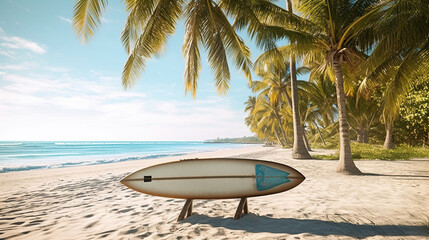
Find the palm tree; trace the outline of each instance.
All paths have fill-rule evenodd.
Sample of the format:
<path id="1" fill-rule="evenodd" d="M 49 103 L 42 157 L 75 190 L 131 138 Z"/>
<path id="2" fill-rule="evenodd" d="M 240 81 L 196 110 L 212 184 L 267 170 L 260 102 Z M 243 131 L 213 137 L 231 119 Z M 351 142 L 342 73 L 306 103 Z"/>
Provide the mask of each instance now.
<path id="1" fill-rule="evenodd" d="M 303 0 L 298 3 L 297 10 L 301 15 L 286 14 L 275 12 L 272 13 L 270 18 L 266 18 L 266 22 L 274 27 L 269 33 L 263 34 L 277 39 L 288 38 L 292 44 L 281 47 L 276 50 L 284 55 L 289 55 L 294 52 L 297 55 L 306 55 L 307 58 L 320 60 L 325 62 L 328 67 L 333 69 L 334 74 L 336 81 L 336 90 L 338 113 L 340 144 L 340 157 L 336 172 L 341 172 L 347 174 L 361 174 L 360 170 L 356 167 L 352 159 L 349 136 L 345 101 L 344 82 L 344 75 L 343 71 L 347 68 L 351 70 L 361 62 L 365 56 L 362 51 L 368 51 L 374 42 L 369 41 L 368 35 L 375 34 L 369 29 L 352 35 L 349 29 L 355 26 L 360 17 L 365 14 L 365 10 L 378 1 L 355 1 L 351 0 L 337 1 L 315 0 Z M 273 55 L 277 53 L 273 50 Z"/>
<path id="2" fill-rule="evenodd" d="M 287 102 L 288 106 L 291 107 L 292 102 L 289 89 L 290 89 L 290 74 L 287 67 L 288 66 L 281 62 L 280 66 L 275 63 L 271 62 L 267 63 L 263 61 L 258 57 L 255 62 L 254 69 L 255 73 L 262 78 L 260 81 L 256 80 L 252 82 L 250 87 L 254 93 L 260 92 L 270 96 L 271 99 L 274 100 L 281 99 Z"/>
<path id="3" fill-rule="evenodd" d="M 357 141 L 361 143 L 369 143 L 369 132 L 378 122 L 380 116 L 380 112 L 378 103 L 370 96 L 366 97 L 364 96 L 360 96 L 358 92 L 356 91 L 353 96 L 347 97 L 347 104 L 346 102 L 348 117 L 348 121 L 352 130 L 356 133 L 357 137 Z"/>
<path id="4" fill-rule="evenodd" d="M 174 33 L 176 25 L 181 19 L 185 19 L 185 35 L 182 49 L 186 60 L 184 77 L 185 83 L 185 93 L 191 92 L 195 99 L 199 74 L 201 68 L 200 59 L 200 46 L 204 46 L 207 51 L 209 64 L 214 70 L 215 85 L 219 94 L 225 93 L 229 88 L 230 72 L 227 58 L 232 58 L 237 68 L 241 69 L 250 80 L 251 65 L 249 49 L 235 31 L 224 12 L 228 4 L 221 4 L 212 0 L 151 0 L 147 1 L 125 0 L 125 5 L 128 16 L 121 37 L 122 42 L 129 55 L 122 74 L 122 83 L 125 88 L 132 86 L 139 77 L 145 66 L 147 60 L 160 53 L 166 43 L 168 37 Z M 73 26 L 82 43 L 86 43 L 95 32 L 100 24 L 102 16 L 108 1 L 104 0 L 77 0 L 74 7 Z"/>
<path id="5" fill-rule="evenodd" d="M 295 18 L 291 1 L 287 0 L 288 10 L 286 10 L 274 4 L 270 1 L 264 0 L 257 0 L 253 1 L 243 0 L 225 0 L 221 2 L 228 7 L 225 8 L 227 12 L 234 15 L 235 19 L 234 26 L 238 29 L 247 28 L 248 34 L 256 40 L 257 45 L 268 50 L 276 48 L 276 33 L 272 33 L 271 29 L 275 28 L 269 20 L 275 14 L 284 15 L 290 17 L 291 21 L 299 20 L 299 18 Z M 300 159 L 311 158 L 311 157 L 307 150 L 303 141 L 303 132 L 298 111 L 298 101 L 295 56 L 294 52 L 283 56 L 290 58 L 289 59 L 291 78 L 291 94 L 290 103 L 293 113 L 294 139 L 293 150 L 293 157 Z"/>
<path id="6" fill-rule="evenodd" d="M 381 84 L 385 86 L 385 90 L 383 96 L 383 117 L 386 128 L 386 135 L 384 148 L 394 148 L 392 132 L 394 121 L 398 116 L 401 104 L 404 100 L 407 93 L 411 87 L 421 81 L 426 81 L 420 76 L 426 76 L 429 72 L 429 45 L 428 41 L 429 29 L 429 10 L 427 1 L 421 0 L 394 0 L 390 1 L 381 1 L 372 7 L 368 13 L 361 17 L 350 31 L 353 34 L 357 34 L 369 28 L 376 30 L 377 34 L 372 36 L 372 41 L 377 41 L 377 44 L 363 67 L 367 73 L 367 77 L 361 89 L 365 89 L 365 84 L 370 88 L 374 85 Z"/>
<path id="7" fill-rule="evenodd" d="M 300 98 L 305 101 L 308 106 L 303 117 L 310 129 L 314 129 L 324 145 L 326 146 L 325 138 L 323 136 L 322 131 L 326 131 L 328 128 L 332 128 L 335 124 L 337 113 L 335 90 L 335 84 L 331 80 L 324 76 L 315 76 L 313 68 L 310 77 L 310 81 L 298 81 L 298 86 L 302 93 Z"/>
<path id="8" fill-rule="evenodd" d="M 268 142 L 275 142 L 276 139 L 279 144 L 284 146 L 286 143 L 285 133 L 280 133 L 282 130 L 279 123 L 282 123 L 282 121 L 279 122 L 279 113 L 276 108 L 272 108 L 270 103 L 269 103 L 259 95 L 258 98 L 251 96 L 250 95 L 248 99 L 245 103 L 245 111 L 250 113 L 247 118 L 246 116 L 245 122 L 250 128 L 259 138 L 264 139 Z M 283 135 L 283 138 L 280 136 Z"/>
<path id="9" fill-rule="evenodd" d="M 243 104 L 245 104 L 245 110 L 243 111 L 251 113 L 254 111 L 256 104 L 256 97 L 252 96 L 249 96 L 247 101 Z M 253 120 L 253 119 L 255 115 L 251 114 L 245 119 L 245 122 L 247 126 L 251 126 L 254 121 Z"/>
<path id="10" fill-rule="evenodd" d="M 296 159 L 307 159 L 312 158 L 308 152 L 309 148 L 308 140 L 306 139 L 304 131 L 301 122 L 299 114 L 298 105 L 299 100 L 298 97 L 298 93 L 296 67 L 296 62 L 295 55 L 292 51 L 290 54 L 290 62 L 291 82 L 292 104 L 293 120 L 294 138 L 292 154 L 292 157 Z M 287 0 L 288 12 L 293 15 L 293 8 L 291 0 Z"/>
<path id="11" fill-rule="evenodd" d="M 262 82 L 254 81 L 256 83 L 255 88 L 258 90 L 268 86 L 267 90 L 269 89 L 270 93 L 275 96 L 279 94 L 283 95 L 292 111 L 292 116 L 297 116 L 297 119 L 293 118 L 294 134 L 294 142 L 292 154 L 293 158 L 298 159 L 307 159 L 311 158 L 306 147 L 305 138 L 305 134 L 302 128 L 299 112 L 296 105 L 296 111 L 294 110 L 295 98 L 299 95 L 294 91 L 294 87 L 297 85 L 292 82 L 297 81 L 296 76 L 310 71 L 305 67 L 296 68 L 295 61 L 295 57 L 292 58 L 293 62 L 291 62 L 280 54 L 273 58 L 271 56 L 271 50 L 260 55 L 255 62 L 255 73 L 263 78 Z M 289 89 L 291 93 L 288 92 Z"/>
<path id="12" fill-rule="evenodd" d="M 274 131 L 276 128 L 280 129 L 281 137 L 279 137 L 281 145 L 285 146 L 288 144 L 286 131 L 284 127 L 284 118 L 282 117 L 280 112 L 282 108 L 282 103 L 278 99 L 273 101 L 270 97 L 262 93 L 258 95 L 255 108 L 253 114 L 261 114 L 262 116 L 261 120 L 266 121 L 267 119 L 269 123 L 271 123 L 273 131 L 276 134 L 276 131 Z"/>

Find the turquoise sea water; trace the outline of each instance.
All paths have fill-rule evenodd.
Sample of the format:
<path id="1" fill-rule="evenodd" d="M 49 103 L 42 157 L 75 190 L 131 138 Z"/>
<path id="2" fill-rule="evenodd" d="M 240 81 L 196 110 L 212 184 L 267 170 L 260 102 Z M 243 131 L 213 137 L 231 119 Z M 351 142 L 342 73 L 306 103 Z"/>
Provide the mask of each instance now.
<path id="1" fill-rule="evenodd" d="M 157 142 L 153 141 L 133 142 L 116 142 L 112 141 L 106 142 L 89 142 L 85 141 L 79 142 L 74 141 L 70 142 L 0 142 L 0 173 L 15 171 L 21 171 L 44 168 L 54 168 L 81 165 L 90 165 L 117 162 L 172 156 L 177 156 L 191 153 L 213 151 L 221 149 L 232 148 L 239 148 L 247 145 L 241 144 L 207 143 L 196 141 L 165 141 Z"/>

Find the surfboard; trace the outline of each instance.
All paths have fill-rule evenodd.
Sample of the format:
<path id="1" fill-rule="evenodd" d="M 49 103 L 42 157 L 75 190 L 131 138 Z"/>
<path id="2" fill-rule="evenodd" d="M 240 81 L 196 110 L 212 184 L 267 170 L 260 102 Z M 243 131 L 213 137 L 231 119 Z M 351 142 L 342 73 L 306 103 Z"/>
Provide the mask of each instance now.
<path id="1" fill-rule="evenodd" d="M 212 199 L 245 198 L 273 194 L 289 190 L 295 187 L 305 180 L 305 177 L 295 169 L 286 165 L 274 162 L 260 160 L 225 158 L 211 158 L 209 159 L 193 159 L 183 160 L 155 165 L 137 171 L 122 179 L 121 183 L 134 190 L 143 193 L 163 197 L 185 199 Z"/>

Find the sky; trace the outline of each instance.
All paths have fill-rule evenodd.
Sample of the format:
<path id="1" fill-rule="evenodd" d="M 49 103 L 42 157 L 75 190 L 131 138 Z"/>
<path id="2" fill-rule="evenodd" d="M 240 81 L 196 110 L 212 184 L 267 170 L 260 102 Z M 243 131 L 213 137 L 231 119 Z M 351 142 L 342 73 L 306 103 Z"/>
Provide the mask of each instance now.
<path id="1" fill-rule="evenodd" d="M 244 103 L 252 93 L 248 87 L 245 76 L 230 63 L 231 71 L 230 90 L 227 95 L 220 96 L 216 93 L 212 71 L 208 65 L 206 55 L 202 55 L 202 70 L 200 74 L 198 90 L 195 101 L 191 94 L 185 95 L 183 82 L 184 62 L 181 50 L 183 39 L 183 21 L 178 24 L 175 34 L 169 38 L 167 46 L 162 55 L 149 61 L 140 79 L 134 87 L 124 90 L 121 84 L 121 75 L 127 56 L 120 40 L 120 35 L 127 16 L 122 1 L 110 1 L 98 31 L 88 44 L 82 45 L 74 33 L 71 23 L 74 1 L 45 0 L 41 1 L 27 0 L 0 0 L 0 141 L 68 141 L 128 141 L 203 140 L 221 137 L 240 137 L 253 135 L 244 123 Z M 252 60 L 261 53 L 246 36 L 242 35 L 252 50 Z"/>

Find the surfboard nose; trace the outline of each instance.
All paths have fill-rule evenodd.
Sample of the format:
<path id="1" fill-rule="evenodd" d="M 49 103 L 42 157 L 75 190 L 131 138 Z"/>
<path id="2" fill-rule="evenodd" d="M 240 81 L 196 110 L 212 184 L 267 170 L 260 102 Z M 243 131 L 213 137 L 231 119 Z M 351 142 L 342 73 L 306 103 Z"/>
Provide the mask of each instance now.
<path id="1" fill-rule="evenodd" d="M 120 183 L 128 187 L 130 187 L 130 185 L 128 184 L 133 177 L 131 176 L 135 173 L 132 173 L 128 175 L 120 180 Z"/>
<path id="2" fill-rule="evenodd" d="M 124 179 L 126 179 L 126 177 L 122 179 L 119 181 L 119 182 L 124 185 L 128 187 L 129 186 L 125 183 L 128 182 Z"/>

